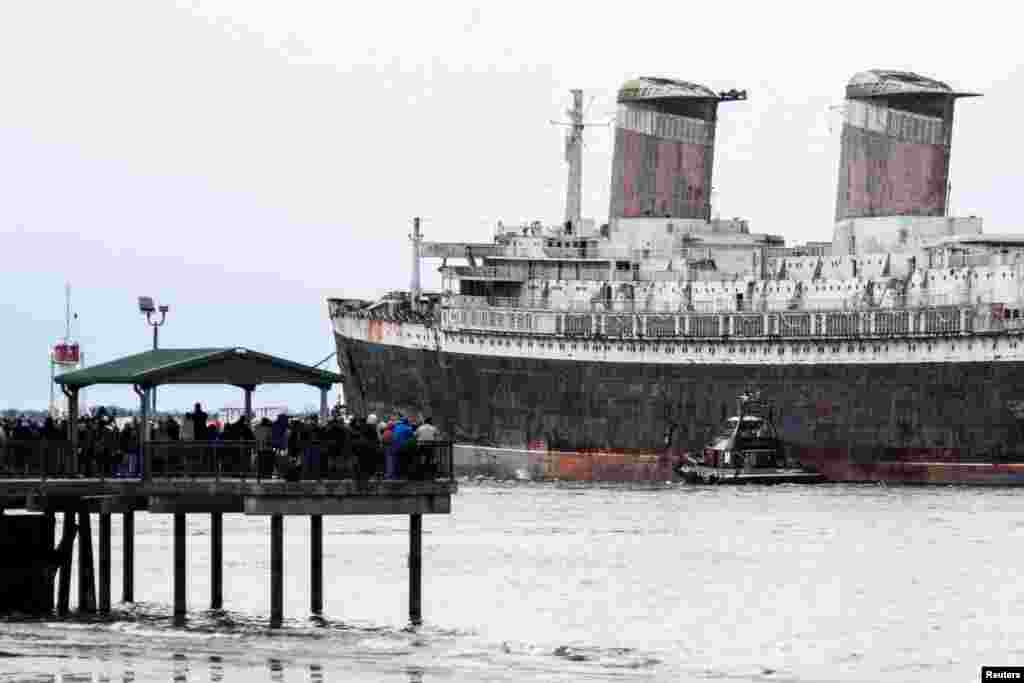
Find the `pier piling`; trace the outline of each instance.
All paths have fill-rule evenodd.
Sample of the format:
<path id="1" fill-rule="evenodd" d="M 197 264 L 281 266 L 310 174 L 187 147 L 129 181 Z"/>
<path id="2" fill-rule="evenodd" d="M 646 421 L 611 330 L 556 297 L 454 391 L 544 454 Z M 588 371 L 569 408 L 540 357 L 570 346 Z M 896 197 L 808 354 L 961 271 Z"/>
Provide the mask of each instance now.
<path id="1" fill-rule="evenodd" d="M 58 614 L 67 615 L 70 610 L 71 579 L 73 538 L 77 531 L 74 521 L 74 513 L 66 510 L 62 514 L 62 537 L 61 548 L 66 548 L 66 552 L 61 559 L 58 592 Z"/>
<path id="2" fill-rule="evenodd" d="M 271 628 L 277 628 L 281 626 L 283 618 L 283 516 L 279 514 L 273 514 L 271 520 Z"/>
<path id="3" fill-rule="evenodd" d="M 187 527 L 185 513 L 174 513 L 173 531 L 174 538 L 174 618 L 176 622 L 184 621 L 187 609 L 187 574 L 186 539 Z"/>
<path id="4" fill-rule="evenodd" d="M 111 605 L 111 513 L 101 512 L 99 518 L 99 610 L 102 613 L 109 613 Z"/>
<path id="5" fill-rule="evenodd" d="M 408 561 L 409 569 L 409 610 L 410 622 L 414 625 L 422 624 L 421 609 L 421 581 L 422 541 L 422 514 L 410 514 L 409 557 Z"/>
<path id="6" fill-rule="evenodd" d="M 317 615 L 323 614 L 323 555 L 322 549 L 323 521 L 322 515 L 310 515 L 311 528 L 311 613 Z"/>
<path id="7" fill-rule="evenodd" d="M 78 609 L 83 612 L 94 612 L 96 608 L 96 596 L 90 514 L 84 507 L 79 510 L 79 527 L 78 538 L 79 542 L 78 593 Z"/>
<path id="8" fill-rule="evenodd" d="M 122 564 L 122 602 L 129 603 L 134 602 L 133 590 L 134 576 L 134 511 L 128 510 L 123 513 Z"/>
<path id="9" fill-rule="evenodd" d="M 211 515 L 211 595 L 210 608 L 216 610 L 221 609 L 223 605 L 223 513 L 214 511 Z"/>

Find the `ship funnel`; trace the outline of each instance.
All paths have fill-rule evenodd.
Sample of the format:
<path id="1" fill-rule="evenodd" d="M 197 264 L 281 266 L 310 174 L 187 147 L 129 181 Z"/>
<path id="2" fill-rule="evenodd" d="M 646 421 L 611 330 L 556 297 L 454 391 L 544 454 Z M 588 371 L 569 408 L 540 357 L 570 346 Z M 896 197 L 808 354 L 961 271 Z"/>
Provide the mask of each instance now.
<path id="1" fill-rule="evenodd" d="M 957 98 L 975 96 L 975 93 L 956 92 L 945 83 L 909 72 L 874 69 L 853 75 L 846 88 L 836 210 L 836 222 L 852 218 L 902 216 L 944 216 L 946 212 L 954 103 Z"/>
<path id="2" fill-rule="evenodd" d="M 628 81 L 619 89 L 612 174 L 610 215 L 612 219 L 645 216 L 709 219 L 715 131 L 718 102 L 746 99 L 746 91 L 715 92 L 703 85 L 665 78 L 645 77 Z"/>

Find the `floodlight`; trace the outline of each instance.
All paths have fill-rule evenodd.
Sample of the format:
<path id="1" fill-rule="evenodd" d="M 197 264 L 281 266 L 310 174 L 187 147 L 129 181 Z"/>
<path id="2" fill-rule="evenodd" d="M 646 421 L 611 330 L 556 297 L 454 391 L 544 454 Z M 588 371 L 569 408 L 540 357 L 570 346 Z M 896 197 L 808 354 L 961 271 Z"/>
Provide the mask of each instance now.
<path id="1" fill-rule="evenodd" d="M 169 306 L 167 305 L 159 305 L 159 310 L 162 314 L 166 314 L 169 310 Z"/>
<path id="2" fill-rule="evenodd" d="M 137 298 L 140 312 L 147 313 L 153 313 L 156 309 L 152 297 L 145 296 L 141 296 Z"/>

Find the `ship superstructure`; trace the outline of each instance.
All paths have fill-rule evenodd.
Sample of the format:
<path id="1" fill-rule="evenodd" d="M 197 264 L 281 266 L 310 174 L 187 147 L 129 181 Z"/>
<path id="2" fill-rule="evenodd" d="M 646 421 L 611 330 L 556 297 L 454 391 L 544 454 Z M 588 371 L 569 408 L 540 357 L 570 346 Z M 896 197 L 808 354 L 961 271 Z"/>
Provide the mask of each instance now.
<path id="1" fill-rule="evenodd" d="M 778 405 L 781 436 L 802 455 L 845 478 L 873 478 L 859 468 L 917 461 L 958 464 L 1016 457 L 1024 440 L 1024 347 L 1020 346 L 1024 239 L 1017 235 L 984 235 L 980 218 L 946 216 L 954 102 L 963 94 L 938 81 L 906 72 L 875 70 L 856 74 L 847 85 L 836 215 L 831 241 L 788 246 L 778 234 L 752 232 L 746 220 L 711 218 L 710 194 L 718 104 L 747 98 L 744 91 L 715 92 L 699 84 L 660 78 L 630 80 L 619 90 L 609 220 L 601 224 L 579 219 L 571 181 L 566 222 L 555 225 L 498 225 L 493 241 L 476 244 L 415 241 L 416 258 L 441 257 L 442 291 L 422 297 L 397 293 L 380 302 L 330 301 L 347 399 L 357 410 L 411 410 L 438 415 L 458 438 L 487 444 L 571 449 L 658 450 L 669 433 L 672 447 L 698 447 L 742 390 L 755 385 Z"/>

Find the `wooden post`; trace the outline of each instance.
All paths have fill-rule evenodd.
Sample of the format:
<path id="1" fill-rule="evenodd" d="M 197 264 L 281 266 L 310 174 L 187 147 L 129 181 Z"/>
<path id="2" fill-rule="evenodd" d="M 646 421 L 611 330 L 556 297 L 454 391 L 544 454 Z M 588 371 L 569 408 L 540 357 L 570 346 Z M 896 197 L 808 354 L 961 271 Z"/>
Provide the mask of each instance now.
<path id="1" fill-rule="evenodd" d="M 122 602 L 130 603 L 134 602 L 133 591 L 134 567 L 134 511 L 129 510 L 123 513 L 122 569 Z"/>
<path id="2" fill-rule="evenodd" d="M 174 620 L 179 623 L 184 620 L 187 610 L 187 591 L 186 524 L 186 513 L 174 513 L 173 531 L 174 535 Z"/>
<path id="3" fill-rule="evenodd" d="M 79 591 L 78 600 L 78 610 L 84 612 L 94 612 L 96 608 L 95 576 L 94 572 L 90 514 L 86 508 L 80 508 L 79 513 L 79 550 L 78 587 Z"/>
<path id="4" fill-rule="evenodd" d="M 271 628 L 277 628 L 281 626 L 283 618 L 283 515 L 276 514 L 271 516 Z"/>
<path id="5" fill-rule="evenodd" d="M 311 613 L 318 615 L 322 614 L 323 608 L 323 563 L 322 540 L 323 519 L 322 515 L 311 515 Z"/>
<path id="6" fill-rule="evenodd" d="M 211 515 L 211 600 L 210 605 L 211 609 L 220 610 L 223 605 L 223 513 L 214 511 Z"/>
<path id="7" fill-rule="evenodd" d="M 320 387 L 320 415 L 319 417 L 321 426 L 326 424 L 329 418 L 328 397 L 329 387 Z"/>
<path id="8" fill-rule="evenodd" d="M 251 424 L 253 418 L 252 399 L 254 388 L 254 386 L 243 387 L 244 391 L 244 409 L 247 423 Z"/>
<path id="9" fill-rule="evenodd" d="M 57 548 L 55 548 L 56 527 L 55 514 L 52 510 L 44 513 L 44 544 L 48 551 L 53 552 L 57 552 Z M 46 600 L 45 609 L 48 612 L 52 612 L 54 605 L 53 598 L 54 588 L 52 583 L 50 583 L 50 590 Z M 0 508 L 0 516 L 4 513 Z M 46 578 L 50 582 L 50 575 Z"/>
<path id="10" fill-rule="evenodd" d="M 141 401 L 141 412 L 139 439 L 139 461 L 143 469 L 142 478 L 148 481 L 152 478 L 151 455 L 148 444 L 149 440 L 149 419 L 150 389 L 146 388 L 140 393 Z"/>
<path id="11" fill-rule="evenodd" d="M 69 408 L 68 423 L 68 439 L 70 443 L 70 456 L 67 471 L 63 472 L 65 476 L 71 475 L 72 476 L 79 473 L 78 452 L 78 414 L 79 410 L 78 401 L 78 389 L 73 389 L 68 395 L 68 404 Z"/>
<path id="12" fill-rule="evenodd" d="M 99 612 L 104 613 L 109 613 L 111 604 L 111 513 L 101 511 L 99 519 Z"/>
<path id="13" fill-rule="evenodd" d="M 61 559 L 58 593 L 58 614 L 67 615 L 70 609 L 71 574 L 72 564 L 72 552 L 75 534 L 77 530 L 74 521 L 74 513 L 66 510 L 62 514 L 62 536 L 61 547 L 66 549 L 66 553 Z"/>
<path id="14" fill-rule="evenodd" d="M 409 560 L 409 608 L 410 622 L 414 625 L 422 624 L 421 607 L 421 579 L 422 539 L 422 514 L 410 514 Z"/>

